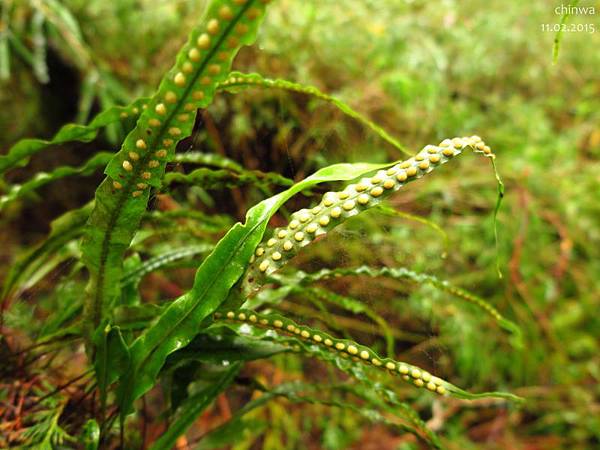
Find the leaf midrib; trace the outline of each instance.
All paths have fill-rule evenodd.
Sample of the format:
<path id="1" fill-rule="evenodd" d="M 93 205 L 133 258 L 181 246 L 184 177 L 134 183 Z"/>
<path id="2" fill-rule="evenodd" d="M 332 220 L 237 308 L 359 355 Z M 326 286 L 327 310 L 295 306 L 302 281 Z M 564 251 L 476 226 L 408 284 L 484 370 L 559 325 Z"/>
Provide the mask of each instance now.
<path id="1" fill-rule="evenodd" d="M 135 170 L 128 180 L 124 189 L 121 190 L 116 207 L 113 211 L 109 220 L 106 233 L 102 243 L 98 273 L 98 281 L 94 298 L 94 302 L 92 322 L 95 329 L 99 324 L 103 300 L 104 287 L 106 268 L 106 263 L 108 256 L 116 222 L 121 214 L 123 206 L 126 202 L 130 195 L 134 184 L 138 178 L 143 164 L 137 164 Z M 180 110 L 184 100 L 188 97 L 193 85 L 204 71 L 207 66 L 230 33 L 232 29 L 239 21 L 249 7 L 255 1 L 251 0 L 240 9 L 237 15 L 228 25 L 218 39 L 217 44 L 213 46 L 195 74 L 192 80 L 184 90 L 184 94 L 178 104 L 168 116 L 157 134 L 155 135 L 153 145 L 164 137 L 165 132 L 172 121 L 176 113 Z M 148 159 L 148 155 L 142 158 L 142 163 Z"/>

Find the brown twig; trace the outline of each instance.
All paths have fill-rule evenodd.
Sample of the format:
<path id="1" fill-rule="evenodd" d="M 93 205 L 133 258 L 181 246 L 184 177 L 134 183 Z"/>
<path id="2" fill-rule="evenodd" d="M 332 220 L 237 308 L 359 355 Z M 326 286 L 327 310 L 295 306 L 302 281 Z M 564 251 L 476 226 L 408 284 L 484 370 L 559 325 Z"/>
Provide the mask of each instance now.
<path id="1" fill-rule="evenodd" d="M 35 404 L 39 404 L 44 400 L 58 393 L 67 388 L 88 375 L 93 372 L 93 369 L 88 369 L 80 375 L 59 386 L 54 390 L 38 399 Z"/>

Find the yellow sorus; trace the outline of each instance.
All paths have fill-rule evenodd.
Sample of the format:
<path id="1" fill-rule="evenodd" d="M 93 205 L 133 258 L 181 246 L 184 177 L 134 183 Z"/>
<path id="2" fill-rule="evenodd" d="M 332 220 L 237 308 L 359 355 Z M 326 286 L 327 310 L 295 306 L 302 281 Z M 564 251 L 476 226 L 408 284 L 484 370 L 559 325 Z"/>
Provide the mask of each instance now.
<path id="1" fill-rule="evenodd" d="M 169 91 L 165 93 L 165 101 L 167 101 L 169 103 L 174 103 L 177 101 L 177 97 L 175 93 L 173 91 Z"/>
<path id="2" fill-rule="evenodd" d="M 212 19 L 208 22 L 207 26 L 207 30 L 210 34 L 214 35 L 218 32 L 219 28 L 219 24 L 218 20 L 214 19 Z"/>
<path id="3" fill-rule="evenodd" d="M 186 77 L 185 76 L 182 72 L 179 72 L 175 75 L 174 80 L 175 84 L 180 87 L 186 86 L 185 85 L 186 81 Z"/>
<path id="4" fill-rule="evenodd" d="M 368 195 L 362 194 L 358 197 L 358 199 L 357 200 L 359 204 L 364 205 L 366 205 L 369 201 L 370 199 Z"/>
<path id="5" fill-rule="evenodd" d="M 329 217 L 326 214 L 319 219 L 319 224 L 324 227 L 328 225 L 330 221 Z"/>
<path id="6" fill-rule="evenodd" d="M 355 206 L 355 202 L 351 200 L 347 201 L 342 205 L 343 210 L 349 211 L 352 210 Z"/>
<path id="7" fill-rule="evenodd" d="M 371 189 L 370 194 L 374 197 L 379 197 L 383 192 L 383 188 L 379 187 L 374 187 L 376 188 Z"/>
<path id="8" fill-rule="evenodd" d="M 197 48 L 193 48 L 189 50 L 188 55 L 189 59 L 192 61 L 196 62 L 200 60 L 201 55 L 198 49 Z"/>
<path id="9" fill-rule="evenodd" d="M 205 32 L 198 37 L 196 42 L 198 47 L 202 49 L 208 49 L 210 46 L 210 37 Z"/>

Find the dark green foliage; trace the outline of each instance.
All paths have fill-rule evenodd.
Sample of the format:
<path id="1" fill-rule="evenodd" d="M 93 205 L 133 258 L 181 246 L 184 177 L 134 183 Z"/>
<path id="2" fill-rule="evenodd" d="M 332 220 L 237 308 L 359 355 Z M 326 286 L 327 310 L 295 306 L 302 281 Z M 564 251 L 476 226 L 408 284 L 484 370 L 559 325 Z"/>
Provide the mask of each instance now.
<path id="1" fill-rule="evenodd" d="M 47 260 L 48 256 L 57 252 L 64 247 L 66 243 L 82 236 L 83 228 L 94 205 L 90 203 L 79 209 L 67 212 L 62 216 L 53 221 L 51 225 L 51 230 L 46 240 L 36 248 L 32 250 L 16 264 L 12 268 L 5 280 L 2 296 L 5 302 L 9 297 L 16 295 L 14 291 L 18 283 L 24 279 L 32 277 L 34 272 Z"/>
<path id="2" fill-rule="evenodd" d="M 50 147 L 72 141 L 77 141 L 88 142 L 94 139 L 101 128 L 120 120 L 126 119 L 131 116 L 136 117 L 139 113 L 142 106 L 146 104 L 147 99 L 139 99 L 131 105 L 126 107 L 114 107 L 102 112 L 91 121 L 89 125 L 83 125 L 69 124 L 64 126 L 55 134 L 51 140 L 31 139 L 25 139 L 20 141 L 8 150 L 8 154 L 0 156 L 0 176 L 8 170 L 17 167 L 21 167 L 27 164 L 31 156 L 43 151 Z"/>
<path id="3" fill-rule="evenodd" d="M 199 416 L 212 402 L 217 395 L 227 388 L 239 371 L 240 365 L 236 363 L 230 368 L 226 369 L 222 375 L 200 392 L 189 397 L 186 401 L 180 408 L 181 411 L 179 415 L 170 426 L 168 430 L 155 442 L 151 448 L 153 450 L 168 450 L 172 448 L 179 436 L 183 435 Z"/>
<path id="4" fill-rule="evenodd" d="M 388 277 L 400 280 L 408 280 L 420 284 L 429 284 L 453 296 L 468 302 L 476 306 L 492 317 L 501 327 L 513 334 L 515 345 L 522 346 L 522 333 L 518 325 L 502 316 L 496 308 L 483 299 L 474 294 L 453 285 L 447 281 L 441 280 L 434 276 L 422 273 L 418 273 L 404 268 L 393 268 L 385 267 L 380 269 L 364 266 L 355 268 L 324 270 L 314 274 L 307 274 L 300 271 L 296 272 L 293 277 L 294 282 L 300 284 L 307 284 L 322 280 L 346 276 Z"/>
<path id="5" fill-rule="evenodd" d="M 262 239 L 269 220 L 282 205 L 295 194 L 316 184 L 331 181 L 354 179 L 382 167 L 374 164 L 339 164 L 322 169 L 314 174 L 285 191 L 260 203 L 249 210 L 244 225 L 239 223 L 233 226 L 197 270 L 193 286 L 190 291 L 173 302 L 154 324 L 142 333 L 131 346 L 132 362 L 124 378 L 120 388 L 121 407 L 124 412 L 129 412 L 133 401 L 153 386 L 156 378 L 167 356 L 191 341 L 198 331 L 198 325 L 218 308 L 226 299 L 231 289 L 244 273 L 258 244 Z M 234 299 L 235 304 L 241 302 Z"/>
<path id="6" fill-rule="evenodd" d="M 355 110 L 344 102 L 330 95 L 325 94 L 313 86 L 306 86 L 286 80 L 265 78 L 257 73 L 245 74 L 238 72 L 232 72 L 227 80 L 220 84 L 220 89 L 226 90 L 232 92 L 238 92 L 245 88 L 254 87 L 260 87 L 274 89 L 280 89 L 309 95 L 332 104 L 345 114 L 361 123 L 370 129 L 398 150 L 406 155 L 410 156 L 411 152 L 404 147 L 401 143 L 382 128 L 366 117 Z"/>
<path id="7" fill-rule="evenodd" d="M 388 55 L 408 52 L 398 43 L 435 50 L 441 44 L 421 30 L 388 27 L 382 31 L 370 4 L 356 4 L 348 19 L 354 28 L 354 14 L 370 20 L 351 37 L 331 37 L 338 13 L 323 22 L 319 15 L 337 5 L 297 5 L 284 15 L 287 4 L 276 9 L 275 25 L 313 16 L 307 28 L 275 26 L 261 38 L 261 50 L 275 45 L 289 53 L 287 67 L 276 65 L 286 58 L 251 47 L 240 54 L 239 65 L 269 69 L 274 77 L 230 71 L 240 47 L 254 43 L 268 0 L 211 0 L 153 94 L 124 107 L 110 106 L 118 96 L 125 104 L 132 92 L 117 95 L 101 59 L 90 58 L 86 39 L 68 6 L 51 1 L 48 13 L 32 7 L 32 41 L 22 40 L 21 52 L 41 83 L 52 77 L 45 32 L 56 29 L 75 39 L 81 81 L 76 120 L 83 124 L 90 111 L 102 111 L 86 125 L 66 124 L 50 140 L 26 139 L 12 146 L 0 159 L 0 174 L 19 168 L 27 178 L 18 185 L 0 179 L 0 210 L 17 213 L 37 189 L 65 177 L 91 175 L 103 168 L 106 176 L 91 201 L 54 219 L 47 239 L 21 254 L 4 279 L 2 326 L 11 331 L 36 314 L 43 324 L 27 330 L 33 342 L 23 353 L 8 351 L 6 373 L 26 374 L 34 366 L 38 376 L 76 360 L 86 368 L 73 385 L 56 381 L 57 391 L 30 416 L 27 431 L 6 440 L 49 448 L 77 443 L 91 449 L 107 447 L 170 449 L 185 435 L 200 449 L 234 445 L 301 448 L 317 435 L 323 448 L 359 447 L 373 437 L 359 435 L 366 423 L 379 425 L 374 432 L 407 438 L 402 445 L 442 448 L 448 443 L 469 448 L 476 435 L 524 421 L 543 404 L 534 380 L 579 381 L 566 395 L 586 433 L 570 442 L 593 442 L 596 419 L 581 407 L 583 398 L 595 405 L 589 381 L 598 375 L 588 366 L 598 347 L 593 338 L 593 290 L 585 271 L 563 278 L 572 254 L 596 255 L 579 234 L 566 232 L 558 216 L 543 216 L 527 224 L 546 239 L 537 250 L 524 230 L 510 256 L 507 240 L 516 227 L 499 207 L 505 191 L 491 150 L 472 130 L 485 129 L 465 85 L 479 65 L 447 62 L 442 52 L 435 55 L 437 67 L 424 66 L 425 74 L 411 73 L 414 56 L 399 63 Z M 94 142 L 97 151 L 119 137 L 111 125 L 128 132 L 115 153 L 97 152 L 81 165 L 61 162 L 52 171 L 31 168 L 55 148 L 73 141 Z M 533 252 L 550 262 L 548 223 L 556 224 L 562 242 L 555 283 L 545 272 L 533 295 L 522 278 L 539 276 Z M 519 186 L 524 169 L 503 153 L 521 140 L 500 134 L 490 141 L 508 170 L 508 187 Z M 278 32 L 298 33 L 310 41 L 312 26 L 335 50 L 336 59 L 313 44 L 291 50 Z M 433 105 L 444 90 L 443 71 L 455 78 L 455 117 L 448 119 L 452 107 L 415 111 L 416 104 Z M 453 159 L 466 148 L 490 158 L 498 185 L 497 199 L 476 162 Z M 0 79 L 13 71 L 14 34 L 0 34 Z M 592 164 L 578 166 L 582 183 L 567 186 L 579 196 L 595 189 Z M 558 429 L 571 421 L 556 411 L 527 430 Z M 581 213 L 564 212 L 588 220 L 577 229 L 593 237 L 595 205 L 586 203 Z M 404 161 L 394 161 L 405 148 L 387 129 L 398 133 L 413 147 L 435 141 Z M 412 17 L 417 6 L 388 4 L 390 17 Z M 322 71 L 317 87 L 283 79 L 296 70 L 297 79 Z M 138 54 L 121 63 L 131 78 L 141 78 Z M 561 363 L 549 373 L 536 374 L 555 350 Z M 509 260 L 506 280 L 493 275 L 494 258 L 498 268 Z M 157 68 L 175 52 L 167 45 L 157 58 Z M 513 214 L 547 207 L 525 202 Z M 439 140 L 449 131 L 460 131 L 467 137 Z M 549 169 L 557 183 L 566 183 L 563 172 Z M 497 214 L 505 230 L 499 241 L 496 226 Z M 9 398 L 5 386 L 21 386 L 2 382 L 0 399 Z M 345 70 L 324 70 L 339 59 Z M 538 174 L 523 191 L 537 189 Z M 366 160 L 380 163 L 336 163 L 341 160 Z M 489 112 L 500 130 L 509 120 L 500 120 Z M 570 307 L 557 301 L 560 288 Z M 204 426 L 220 413 L 217 427 Z M 441 13 L 423 5 L 432 18 Z M 450 10 L 440 23 L 454 20 Z M 336 108 L 316 107 L 323 100 Z M 382 81 L 374 90 L 369 78 Z M 553 351 L 541 343 L 546 335 Z M 446 168 L 424 177 L 446 162 Z"/>
<path id="8" fill-rule="evenodd" d="M 49 173 L 43 172 L 38 173 L 35 177 L 21 185 L 13 185 L 7 194 L 0 197 L 0 212 L 8 204 L 23 196 L 30 194 L 40 187 L 64 177 L 75 175 L 90 175 L 106 165 L 112 156 L 112 154 L 107 152 L 99 152 L 82 165 L 78 167 L 63 166 L 56 169 Z"/>

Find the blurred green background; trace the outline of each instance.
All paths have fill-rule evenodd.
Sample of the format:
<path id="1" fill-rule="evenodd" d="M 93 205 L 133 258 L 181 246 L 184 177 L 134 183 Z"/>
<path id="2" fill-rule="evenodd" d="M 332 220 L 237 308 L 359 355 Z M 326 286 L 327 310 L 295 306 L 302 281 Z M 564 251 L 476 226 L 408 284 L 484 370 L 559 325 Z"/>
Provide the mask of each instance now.
<path id="1" fill-rule="evenodd" d="M 513 391 L 529 400 L 521 410 L 450 405 L 439 414 L 430 399 L 422 400 L 451 448 L 585 449 L 600 448 L 600 55 L 600 14 L 571 16 L 571 24 L 595 24 L 596 33 L 564 32 L 557 64 L 552 63 L 554 32 L 542 31 L 542 24 L 558 24 L 557 1 L 475 0 L 409 1 L 395 0 L 280 0 L 271 5 L 257 44 L 241 51 L 234 68 L 313 85 L 342 99 L 386 129 L 412 151 L 449 137 L 478 134 L 493 148 L 507 191 L 499 217 L 499 255 L 494 246 L 492 215 L 496 193 L 493 173 L 479 158 L 465 156 L 394 197 L 393 205 L 405 212 L 426 217 L 444 229 L 450 240 L 446 258 L 444 242 L 429 226 L 371 213 L 333 233 L 324 245 L 311 248 L 298 264 L 320 259 L 323 265 L 382 261 L 432 273 L 478 293 L 520 324 L 525 333 L 525 347 L 521 351 L 508 345 L 502 333 L 425 286 L 413 290 L 400 302 L 376 282 L 346 286 L 346 291 L 395 319 L 394 325 L 425 335 L 423 343 L 402 349 L 410 360 L 442 366 L 444 376 L 475 391 L 492 387 Z M 95 112 L 151 93 L 204 7 L 204 1 L 123 0 L 3 1 L 0 49 L 0 148 L 4 152 L 21 137 L 50 137 L 64 122 L 87 122 Z M 209 111 L 210 126 L 195 139 L 203 151 L 220 151 L 251 168 L 274 171 L 299 179 L 325 164 L 342 161 L 388 161 L 403 156 L 333 107 L 302 95 L 256 89 L 237 95 L 221 94 Z M 2 212 L 0 273 L 47 233 L 50 220 L 90 199 L 101 175 L 62 181 Z M 412 448 L 382 436 L 365 426 L 338 417 L 306 442 L 300 438 L 291 448 Z M 78 165 L 98 150 L 113 150 L 124 130 L 113 127 L 91 144 L 68 145 L 33 159 L 30 167 L 9 172 L 6 182 L 20 182 L 38 171 L 67 164 Z M 302 418 L 290 425 L 281 409 L 263 448 L 279 448 L 282 430 L 303 430 Z M 13 305 L 8 326 L 21 327 L 36 314 L 23 302 Z M 218 203 L 213 212 L 229 212 L 240 218 L 243 211 Z M 580 5 L 600 7 L 598 2 L 582 1 Z M 504 277 L 496 274 L 497 255 Z"/>

